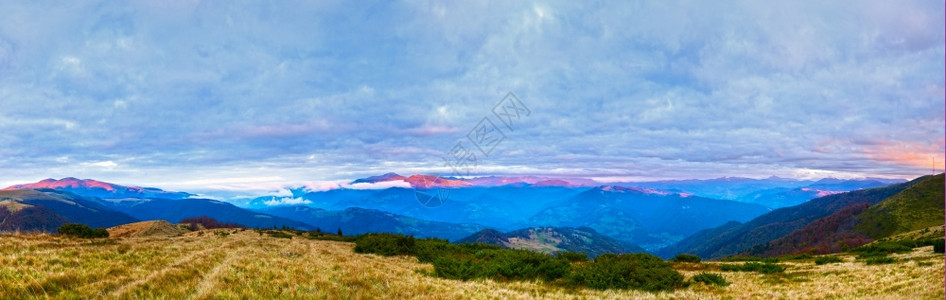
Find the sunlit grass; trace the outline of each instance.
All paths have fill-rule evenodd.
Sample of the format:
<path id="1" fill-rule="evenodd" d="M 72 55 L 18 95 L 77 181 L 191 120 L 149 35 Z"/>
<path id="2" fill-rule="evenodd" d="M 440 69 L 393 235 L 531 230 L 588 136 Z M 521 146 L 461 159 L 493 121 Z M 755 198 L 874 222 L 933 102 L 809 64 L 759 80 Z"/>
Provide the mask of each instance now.
<path id="1" fill-rule="evenodd" d="M 0 235 L 0 299 L 61 298 L 164 298 L 168 299 L 365 298 L 385 299 L 400 298 L 450 299 L 467 298 L 492 299 L 563 298 L 593 299 L 648 298 L 884 298 L 943 299 L 943 255 L 932 253 L 932 247 L 919 248 L 910 253 L 894 254 L 896 263 L 870 266 L 852 256 L 841 255 L 841 263 L 817 265 L 811 260 L 779 263 L 788 268 L 784 273 L 770 274 L 720 271 L 719 262 L 686 263 L 673 265 L 688 279 L 704 271 L 721 274 L 730 285 L 726 286 L 695 284 L 665 294 L 623 290 L 597 290 L 561 287 L 539 281 L 449 280 L 429 276 L 433 268 L 409 256 L 386 257 L 352 253 L 353 243 L 311 240 L 299 236 L 289 239 L 272 237 L 249 230 L 216 229 L 232 233 L 226 236 L 209 233 L 200 235 L 193 233 L 171 238 L 138 238 L 118 239 L 113 243 L 95 243 L 82 239 L 71 239 L 50 235 Z"/>

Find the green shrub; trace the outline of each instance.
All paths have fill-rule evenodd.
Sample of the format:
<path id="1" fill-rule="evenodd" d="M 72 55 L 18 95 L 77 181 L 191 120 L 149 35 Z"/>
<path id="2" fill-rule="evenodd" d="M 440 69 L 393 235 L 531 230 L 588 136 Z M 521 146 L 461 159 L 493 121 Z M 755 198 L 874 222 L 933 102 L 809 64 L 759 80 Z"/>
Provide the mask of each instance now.
<path id="1" fill-rule="evenodd" d="M 58 233 L 68 236 L 82 238 L 107 238 L 109 235 L 106 229 L 102 228 L 97 228 L 93 229 L 88 226 L 84 224 L 74 223 L 69 223 L 61 226 L 57 229 Z"/>
<path id="2" fill-rule="evenodd" d="M 730 283 L 726 281 L 724 277 L 720 274 L 712 273 L 701 272 L 700 274 L 693 276 L 692 281 L 702 283 L 708 285 L 724 286 L 728 286 Z"/>
<path id="3" fill-rule="evenodd" d="M 452 244 L 446 240 L 430 238 L 428 239 L 419 239 L 415 241 L 415 254 L 419 261 L 431 263 L 438 257 L 456 255 L 472 255 L 482 250 L 498 250 L 503 248 L 499 246 L 479 243 L 461 244 Z"/>
<path id="4" fill-rule="evenodd" d="M 795 254 L 791 255 L 786 255 L 778 257 L 778 261 L 800 260 L 810 259 L 813 257 L 809 254 Z"/>
<path id="5" fill-rule="evenodd" d="M 834 256 L 823 256 L 816 258 L 815 261 L 814 261 L 816 265 L 820 265 L 843 262 L 843 261 L 840 257 Z"/>
<path id="6" fill-rule="evenodd" d="M 865 262 L 866 265 L 871 265 L 888 264 L 896 262 L 896 259 L 891 257 L 885 256 L 878 256 L 876 257 L 872 257 L 868 258 Z"/>
<path id="7" fill-rule="evenodd" d="M 785 267 L 772 263 L 747 262 L 742 265 L 730 264 L 724 264 L 720 266 L 722 271 L 756 272 L 766 274 L 780 273 L 785 271 Z"/>
<path id="8" fill-rule="evenodd" d="M 437 257 L 433 261 L 436 275 L 444 278 L 465 280 L 479 278 L 490 278 L 500 280 L 523 280 L 540 279 L 551 281 L 567 275 L 571 268 L 570 263 L 563 259 L 555 259 L 546 254 L 523 250 L 499 249 L 478 250 L 474 255 L 459 253 Z"/>
<path id="9" fill-rule="evenodd" d="M 697 263 L 701 262 L 701 258 L 699 256 L 688 254 L 678 254 L 670 261 L 675 262 L 696 263 Z"/>
<path id="10" fill-rule="evenodd" d="M 108 233 L 107 229 L 103 228 L 93 228 L 95 229 L 91 229 L 90 236 L 89 234 L 88 238 L 105 238 L 109 237 L 109 233 Z"/>
<path id="11" fill-rule="evenodd" d="M 496 280 L 542 280 L 554 282 L 558 284 L 587 286 L 600 289 L 615 288 L 627 288 L 651 291 L 670 290 L 684 286 L 683 276 L 671 268 L 670 264 L 657 257 L 647 254 L 603 255 L 589 262 L 585 254 L 574 252 L 562 252 L 552 256 L 547 254 L 523 250 L 505 249 L 499 246 L 483 244 L 453 244 L 441 239 L 421 239 L 395 234 L 365 234 L 355 238 L 355 252 L 385 255 L 415 255 L 420 262 L 433 264 L 434 270 L 432 275 L 443 278 L 465 280 L 481 278 L 488 278 Z M 573 268 L 572 261 L 577 263 Z"/>
<path id="12" fill-rule="evenodd" d="M 584 253 L 580 252 L 570 251 L 563 251 L 555 254 L 555 258 L 563 259 L 572 262 L 579 262 L 588 260 L 588 255 Z"/>
<path id="13" fill-rule="evenodd" d="M 649 254 L 639 253 L 637 254 L 606 254 L 596 257 L 592 263 L 577 268 L 571 275 L 569 279 L 571 283 L 598 289 L 618 288 L 625 289 L 632 289 L 648 291 L 668 291 L 683 286 L 685 277 L 672 268 L 670 264 L 659 258 Z"/>
<path id="14" fill-rule="evenodd" d="M 911 241 L 884 241 L 862 246 L 851 250 L 850 252 L 859 253 L 859 258 L 862 258 L 884 256 L 895 253 L 904 253 L 912 251 L 913 248 L 930 245 L 934 245 L 933 240 Z"/>
<path id="15" fill-rule="evenodd" d="M 415 246 L 415 241 L 414 237 L 393 234 L 380 233 L 376 234 L 368 234 L 362 235 L 356 238 L 354 251 L 357 253 L 372 253 L 386 256 L 403 255 L 411 255 L 415 254 L 414 248 Z"/>
<path id="16" fill-rule="evenodd" d="M 889 255 L 888 253 L 884 252 L 864 252 L 859 254 L 856 258 L 859 259 L 867 259 L 877 257 L 885 257 Z"/>
<path id="17" fill-rule="evenodd" d="M 481 277 L 486 277 L 486 272 L 469 258 L 457 257 L 437 257 L 433 262 L 435 276 L 443 278 L 464 280 Z"/>
<path id="18" fill-rule="evenodd" d="M 933 245 L 934 253 L 944 253 L 944 241 L 943 239 L 940 239 Z"/>

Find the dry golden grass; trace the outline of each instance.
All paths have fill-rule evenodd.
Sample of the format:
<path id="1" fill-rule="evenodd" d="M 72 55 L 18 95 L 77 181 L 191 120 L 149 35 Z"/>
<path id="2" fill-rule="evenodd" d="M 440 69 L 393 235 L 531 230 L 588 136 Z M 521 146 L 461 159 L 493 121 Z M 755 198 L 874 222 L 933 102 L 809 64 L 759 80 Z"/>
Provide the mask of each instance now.
<path id="1" fill-rule="evenodd" d="M 129 299 L 152 298 L 179 299 L 299 299 L 321 298 L 338 299 L 380 299 L 413 298 L 436 299 L 523 299 L 546 298 L 591 299 L 679 299 L 754 298 L 792 299 L 803 298 L 864 298 L 943 299 L 943 255 L 934 254 L 929 246 L 904 255 L 895 255 L 902 261 L 888 265 L 867 266 L 849 256 L 843 263 L 817 266 L 810 261 L 790 264 L 785 274 L 766 275 L 736 272 L 719 272 L 716 262 L 678 265 L 678 269 L 689 278 L 702 271 L 718 272 L 733 284 L 726 287 L 710 287 L 698 284 L 669 293 L 654 293 L 620 290 L 568 289 L 540 282 L 455 281 L 426 276 L 433 268 L 428 264 L 421 264 L 413 257 L 388 257 L 354 254 L 352 243 L 308 240 L 298 236 L 291 239 L 274 238 L 251 230 L 218 229 L 168 238 L 126 238 L 93 244 L 86 240 L 69 239 L 50 235 L 0 235 L 0 299 L 43 298 L 110 298 Z"/>
<path id="2" fill-rule="evenodd" d="M 156 220 L 154 221 L 145 221 L 127 224 L 108 228 L 109 236 L 114 238 L 121 237 L 154 237 L 165 236 L 167 237 L 180 235 L 188 231 L 180 228 L 177 226 L 163 220 Z"/>

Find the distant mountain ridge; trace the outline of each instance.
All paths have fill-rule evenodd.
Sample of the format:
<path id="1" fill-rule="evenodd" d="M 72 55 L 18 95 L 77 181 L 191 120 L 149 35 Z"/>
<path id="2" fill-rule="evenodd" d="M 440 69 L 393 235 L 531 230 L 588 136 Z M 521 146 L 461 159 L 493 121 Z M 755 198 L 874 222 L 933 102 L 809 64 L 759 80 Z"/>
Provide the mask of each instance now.
<path id="1" fill-rule="evenodd" d="M 436 176 L 415 174 L 408 177 L 402 176 L 395 173 L 388 173 L 378 176 L 373 176 L 352 181 L 351 184 L 368 183 L 375 183 L 395 181 L 404 181 L 410 184 L 411 187 L 416 188 L 423 188 L 423 189 L 439 187 L 454 187 L 471 186 L 471 184 L 462 180 L 445 178 Z"/>
<path id="2" fill-rule="evenodd" d="M 483 225 L 440 222 L 418 219 L 373 209 L 353 208 L 348 208 L 342 211 L 332 211 L 304 206 L 283 206 L 259 210 L 260 212 L 306 223 L 327 232 L 333 232 L 337 229 L 341 229 L 346 234 L 352 235 L 383 232 L 394 233 L 419 237 L 434 237 L 443 238 L 451 241 L 465 237 L 484 228 Z"/>
<path id="3" fill-rule="evenodd" d="M 367 183 L 375 183 L 395 181 L 404 181 L 410 184 L 414 188 L 457 187 L 468 187 L 472 186 L 485 187 L 508 186 L 533 186 L 542 187 L 549 186 L 572 187 L 590 187 L 602 184 L 593 180 L 580 178 L 555 178 L 532 176 L 519 176 L 501 177 L 493 176 L 469 178 L 469 179 L 446 177 L 442 177 L 430 175 L 419 175 L 403 176 L 393 172 L 380 175 L 357 179 L 351 182 L 351 184 Z"/>
<path id="4" fill-rule="evenodd" d="M 204 216 L 212 218 L 225 223 L 236 223 L 247 227 L 258 228 L 288 227 L 304 230 L 314 230 L 315 227 L 305 223 L 289 219 L 253 211 L 238 207 L 230 203 L 216 200 L 191 198 L 178 200 L 168 199 L 145 199 L 138 201 L 102 201 L 109 204 L 111 208 L 125 213 L 141 220 L 165 220 L 172 223 L 177 223 L 183 219 Z"/>
<path id="5" fill-rule="evenodd" d="M 701 229 L 715 227 L 732 220 L 745 221 L 771 211 L 759 205 L 726 200 L 719 200 L 673 193 L 646 188 L 611 186 L 601 186 L 589 189 L 574 196 L 551 204 L 524 223 L 533 226 L 576 227 L 589 227 L 605 235 L 642 246 L 646 249 L 654 249 L 675 239 L 681 239 Z"/>
<path id="6" fill-rule="evenodd" d="M 19 184 L 5 188 L 4 190 L 27 189 L 48 189 L 63 190 L 90 197 L 96 197 L 104 199 L 115 198 L 152 198 L 175 199 L 183 199 L 193 196 L 193 194 L 182 192 L 170 192 L 155 188 L 145 188 L 134 186 L 124 186 L 91 179 L 79 179 L 72 177 L 67 177 L 58 180 L 50 178 L 35 183 Z"/>
<path id="7" fill-rule="evenodd" d="M 780 187 L 756 191 L 739 197 L 735 200 L 743 202 L 755 203 L 769 207 L 773 209 L 797 205 L 813 199 L 860 189 L 882 187 L 891 184 L 905 182 L 897 180 L 866 179 L 862 180 L 846 180 L 827 178 L 801 187 L 791 188 Z"/>
<path id="8" fill-rule="evenodd" d="M 0 191 L 0 220 L 0 230 L 31 230 L 53 232 L 62 224 L 71 222 L 87 224 L 92 227 L 110 227 L 145 220 L 165 220 L 175 223 L 184 218 L 206 216 L 251 227 L 266 228 L 286 226 L 305 230 L 312 226 L 296 221 L 252 212 L 225 202 L 215 200 L 191 198 L 193 194 L 181 192 L 170 192 L 159 189 L 119 185 L 90 179 L 79 179 L 68 177 L 59 180 L 47 179 L 35 183 L 14 185 Z"/>
<path id="9" fill-rule="evenodd" d="M 355 180 L 347 187 L 316 191 L 300 188 L 291 190 L 291 196 L 267 196 L 241 201 L 250 207 L 238 207 L 227 201 L 195 198 L 194 194 L 120 185 L 89 179 L 47 179 L 35 183 L 15 185 L 0 191 L 0 231 L 19 230 L 51 231 L 66 222 L 86 223 L 95 227 L 106 227 L 143 220 L 164 220 L 175 223 L 185 218 L 206 216 L 225 222 L 260 228 L 283 227 L 331 231 L 340 228 L 347 234 L 386 232 L 454 240 L 473 238 L 541 251 L 571 250 L 597 253 L 616 245 L 625 250 L 645 248 L 665 256 L 687 251 L 709 258 L 741 253 L 774 255 L 812 249 L 822 252 L 834 251 L 843 244 L 848 248 L 876 238 L 877 232 L 853 228 L 869 223 L 885 236 L 934 224 L 922 211 L 933 209 L 931 216 L 944 209 L 935 207 L 935 195 L 919 194 L 897 198 L 889 198 L 910 186 L 906 184 L 870 189 L 887 181 L 826 179 L 811 181 L 780 178 L 757 179 L 735 178 L 634 183 L 603 184 L 587 179 L 537 177 L 533 176 L 460 178 L 388 173 Z M 441 206 L 429 207 L 418 202 L 414 189 L 447 188 L 449 197 Z M 739 195 L 736 200 L 711 199 L 699 195 L 714 194 Z M 22 199 L 2 196 L 3 192 L 33 196 Z M 887 201 L 886 199 L 921 199 L 922 205 L 915 201 Z M 903 216 L 922 215 L 924 221 L 915 221 Z M 769 207 L 797 205 L 773 210 Z"/>

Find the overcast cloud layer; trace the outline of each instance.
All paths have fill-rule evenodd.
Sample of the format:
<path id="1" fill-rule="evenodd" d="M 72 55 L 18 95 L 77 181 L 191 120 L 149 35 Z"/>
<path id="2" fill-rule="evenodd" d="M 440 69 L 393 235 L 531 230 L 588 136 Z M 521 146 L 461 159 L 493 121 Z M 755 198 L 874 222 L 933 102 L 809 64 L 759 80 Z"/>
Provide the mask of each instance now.
<path id="1" fill-rule="evenodd" d="M 722 176 L 853 177 L 913 177 L 930 173 L 932 158 L 939 167 L 944 161 L 944 10 L 942 1 L 696 1 L 548 2 L 472 1 L 465 3 L 422 1 L 204 2 L 200 1 L 64 2 L 0 1 L 0 184 L 70 176 L 168 188 L 277 189 L 286 184 L 334 181 L 390 172 L 451 174 L 441 158 L 479 122 L 507 92 L 514 92 L 530 110 L 488 157 L 478 156 L 477 175 L 521 174 L 626 179 L 705 178 Z"/>

